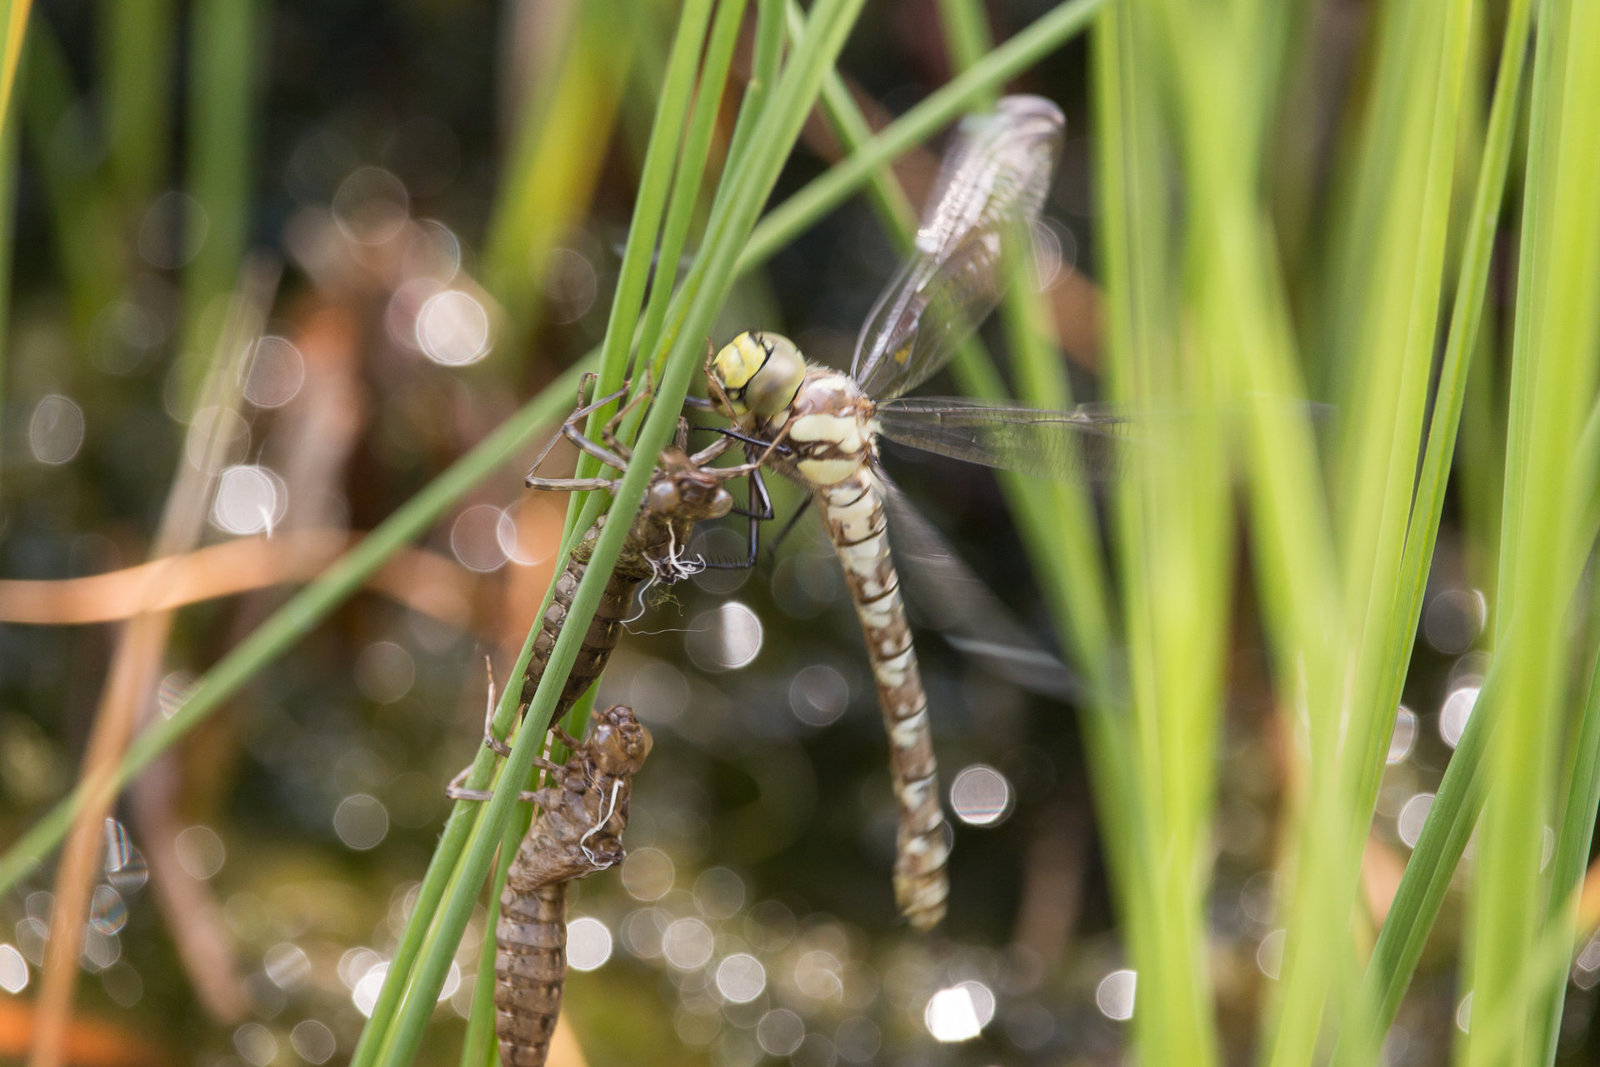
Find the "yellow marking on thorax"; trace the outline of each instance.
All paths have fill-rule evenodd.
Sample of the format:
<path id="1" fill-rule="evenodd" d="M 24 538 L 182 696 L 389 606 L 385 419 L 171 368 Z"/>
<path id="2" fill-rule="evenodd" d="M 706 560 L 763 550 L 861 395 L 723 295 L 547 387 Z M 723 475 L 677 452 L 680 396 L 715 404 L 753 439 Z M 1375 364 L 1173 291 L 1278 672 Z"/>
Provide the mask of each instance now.
<path id="1" fill-rule="evenodd" d="M 789 431 L 791 440 L 801 443 L 821 442 L 831 444 L 843 452 L 853 454 L 863 450 L 860 422 L 854 415 L 837 415 L 812 412 L 795 418 Z"/>
<path id="2" fill-rule="evenodd" d="M 805 480 L 815 485 L 826 486 L 832 485 L 845 481 L 861 469 L 861 461 L 852 459 L 801 459 L 795 465 Z"/>

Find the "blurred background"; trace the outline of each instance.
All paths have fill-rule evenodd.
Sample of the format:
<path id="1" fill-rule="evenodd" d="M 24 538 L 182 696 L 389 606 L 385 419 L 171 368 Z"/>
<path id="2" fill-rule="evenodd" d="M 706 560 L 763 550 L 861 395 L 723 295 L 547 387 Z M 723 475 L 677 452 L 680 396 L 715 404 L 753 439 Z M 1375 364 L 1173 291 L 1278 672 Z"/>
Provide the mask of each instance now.
<path id="1" fill-rule="evenodd" d="M 256 0 L 59 2 L 35 7 L 17 88 L 6 175 L 15 204 L 0 498 L 0 842 L 15 840 L 75 782 L 132 612 L 177 609 L 151 660 L 156 692 L 131 706 L 131 728 L 178 705 L 191 683 L 306 582 L 601 339 L 675 12 L 667 2 L 465 4 L 439 0 L 270 5 Z M 1040 1064 L 1121 1062 L 1135 985 L 1113 925 L 1073 707 L 1031 695 L 965 661 L 928 629 L 916 633 L 955 833 L 950 918 L 935 937 L 913 936 L 894 912 L 890 891 L 895 819 L 875 692 L 841 577 L 813 516 L 746 572 L 714 572 L 678 587 L 638 618 L 604 678 L 598 700 L 632 704 L 657 740 L 634 796 L 626 865 L 574 890 L 566 1018 L 576 1034 L 551 1063 Z M 488 660 L 501 687 L 548 582 L 567 501 L 520 488 L 536 440 L 140 778 L 115 807 L 85 933 L 69 1058 L 78 1063 L 324 1064 L 348 1058 L 448 809 L 442 787 L 479 745 Z M 1244 617 L 1232 639 L 1210 932 L 1222 1031 L 1241 1055 L 1282 942 L 1272 938 L 1274 819 L 1286 771 L 1254 621 Z M 1471 653 L 1487 612 L 1447 521 L 1419 650 L 1390 756 L 1365 886 L 1376 901 L 1391 887 L 1485 668 Z M 846 366 L 856 329 L 896 260 L 867 205 L 856 199 L 779 254 L 725 309 L 718 342 L 744 327 L 783 329 L 816 359 Z M 1068 142 L 1045 212 L 1055 245 L 1046 274 L 1061 343 L 1091 399 L 1099 341 L 1082 42 L 1054 54 L 1011 88 L 1050 96 L 1068 112 Z M 1016 615 L 1054 644 L 1007 511 L 988 472 L 891 453 L 889 470 Z M 952 76 L 933 0 L 870 4 L 841 62 L 866 113 L 881 125 Z M 53 864 L 0 897 L 0 1058 L 24 1055 L 48 944 Z M 1455 994 L 1424 962 L 1392 1061 L 1421 1063 L 1450 1040 Z M 481 910 L 460 949 L 420 1062 L 454 1062 L 482 942 Z M 809 126 L 777 192 L 791 193 L 841 154 L 820 123 Z M 1586 1041 L 1600 952 L 1576 971 L 1566 1019 L 1574 1052 Z M 1333 68 L 1350 58 L 1365 5 L 1341 5 L 1322 37 Z M 1021 0 L 987 5 L 1001 39 L 1050 6 Z M 696 551 L 733 559 L 745 537 L 739 522 L 702 531 Z M 897 169 L 918 204 L 938 159 L 934 144 Z M 1338 116 L 1314 94 L 1304 105 L 1313 138 Z M 149 558 L 177 554 L 152 606 Z M 781 487 L 780 517 L 801 500 Z"/>

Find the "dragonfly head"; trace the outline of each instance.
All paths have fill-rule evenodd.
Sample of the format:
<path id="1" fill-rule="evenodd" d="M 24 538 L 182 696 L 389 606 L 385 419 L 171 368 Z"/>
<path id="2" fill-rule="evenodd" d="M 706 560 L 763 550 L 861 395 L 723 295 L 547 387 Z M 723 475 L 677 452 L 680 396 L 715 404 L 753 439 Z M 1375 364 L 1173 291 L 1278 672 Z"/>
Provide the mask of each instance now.
<path id="1" fill-rule="evenodd" d="M 724 488 L 722 478 L 714 473 L 708 473 L 693 469 L 677 469 L 667 466 L 667 470 L 656 475 L 647 490 L 646 506 L 654 515 L 665 518 L 673 517 L 695 521 L 720 518 L 731 512 L 734 503 L 732 495 Z M 668 464 L 670 457 L 663 453 L 663 466 Z"/>
<path id="2" fill-rule="evenodd" d="M 630 707 L 618 705 L 596 714 L 586 744 L 595 754 L 595 766 L 603 773 L 615 775 L 634 773 L 639 770 L 652 747 L 652 738 Z"/>
<path id="3" fill-rule="evenodd" d="M 715 385 L 725 399 L 730 414 L 737 418 L 752 414 L 764 418 L 776 415 L 788 406 L 798 391 L 806 372 L 805 360 L 797 346 L 788 338 L 770 332 L 746 331 L 735 337 L 712 358 L 708 371 Z"/>

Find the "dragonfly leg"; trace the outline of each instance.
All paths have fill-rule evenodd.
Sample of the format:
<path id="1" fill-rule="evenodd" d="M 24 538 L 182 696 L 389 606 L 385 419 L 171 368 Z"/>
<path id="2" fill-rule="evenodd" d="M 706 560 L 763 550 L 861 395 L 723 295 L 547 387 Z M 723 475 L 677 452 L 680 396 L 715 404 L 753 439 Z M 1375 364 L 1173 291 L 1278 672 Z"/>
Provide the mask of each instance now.
<path id="1" fill-rule="evenodd" d="M 783 435 L 777 440 L 769 441 L 749 435 L 729 427 L 700 427 L 704 429 L 719 434 L 725 439 L 737 441 L 752 449 L 759 449 L 764 450 L 763 459 L 767 458 L 765 453 L 773 452 L 786 456 L 792 451 L 785 445 L 780 446 Z"/>
<path id="2" fill-rule="evenodd" d="M 749 506 L 745 508 L 734 508 L 732 513 L 747 517 L 749 521 L 748 543 L 749 547 L 747 558 L 742 561 L 726 562 L 707 560 L 702 561 L 706 569 L 723 569 L 727 570 L 754 569 L 759 559 L 759 534 L 760 524 L 775 517 L 775 512 L 760 470 L 755 470 L 749 473 Z"/>
<path id="3" fill-rule="evenodd" d="M 626 387 L 585 404 L 584 399 L 593 382 L 598 377 L 591 372 L 584 375 L 580 383 L 578 394 L 579 407 L 563 422 L 560 432 L 549 440 L 536 458 L 526 477 L 532 478 L 545 461 L 559 438 L 564 436 L 586 451 L 585 445 L 590 444 L 577 428 L 578 424 L 596 410 L 619 399 L 626 394 Z M 613 462 L 606 454 L 596 455 L 601 461 L 609 463 L 617 469 L 622 469 L 626 464 Z"/>
<path id="4" fill-rule="evenodd" d="M 616 480 L 598 477 L 594 478 L 540 478 L 531 474 L 525 478 L 525 486 L 532 489 L 563 492 L 571 492 L 601 490 L 612 490 L 616 484 Z"/>
<path id="5" fill-rule="evenodd" d="M 511 747 L 507 742 L 496 737 L 493 732 L 493 718 L 497 703 L 492 662 L 486 655 L 485 664 L 488 677 L 487 695 L 483 725 L 483 745 L 491 751 L 504 758 L 511 754 Z M 466 789 L 465 780 L 473 768 L 469 765 L 456 774 L 446 786 L 445 793 L 449 798 L 483 801 L 493 795 L 489 790 Z M 541 757 L 535 757 L 534 764 L 538 769 L 553 773 L 561 770 L 559 766 Z M 518 793 L 521 800 L 530 801 L 535 799 L 534 793 L 525 790 Z"/>
<path id="6" fill-rule="evenodd" d="M 622 422 L 630 412 L 649 399 L 652 394 L 648 389 L 638 393 L 623 406 L 601 427 L 599 434 L 602 444 L 621 458 L 631 458 L 631 449 L 615 435 Z"/>
<path id="7" fill-rule="evenodd" d="M 576 751 L 581 747 L 581 743 L 569 734 L 558 724 L 552 724 L 549 732 L 551 737 L 571 751 Z"/>

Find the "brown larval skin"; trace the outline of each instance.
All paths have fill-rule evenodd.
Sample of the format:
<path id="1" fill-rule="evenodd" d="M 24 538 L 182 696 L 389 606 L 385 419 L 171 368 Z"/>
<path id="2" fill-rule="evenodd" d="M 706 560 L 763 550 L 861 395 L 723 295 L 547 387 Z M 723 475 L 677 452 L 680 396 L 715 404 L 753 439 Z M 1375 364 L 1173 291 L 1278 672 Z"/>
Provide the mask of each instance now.
<path id="1" fill-rule="evenodd" d="M 619 862 L 624 854 L 620 838 L 627 822 L 632 776 L 639 771 L 651 748 L 651 738 L 629 707 L 614 706 L 596 716 L 588 736 L 548 785 L 536 792 L 539 811 L 509 870 L 496 932 L 496 1026 L 501 1062 L 508 1067 L 543 1067 L 559 1011 L 566 966 L 566 883 Z"/>
<path id="2" fill-rule="evenodd" d="M 638 586 L 656 574 L 662 560 L 671 560 L 683 551 L 697 522 L 726 516 L 734 503 L 724 486 L 726 475 L 697 467 L 683 450 L 670 446 L 662 455 L 633 526 L 623 546 L 552 717 L 558 722 L 598 678 L 616 645 Z M 543 619 L 524 678 L 522 700 L 524 707 L 531 701 L 572 604 L 572 600 L 606 521 L 602 514 L 574 550 L 563 573 L 556 579 L 554 594 Z"/>

